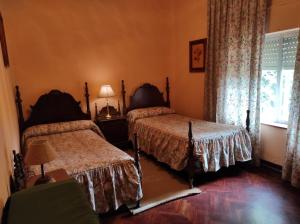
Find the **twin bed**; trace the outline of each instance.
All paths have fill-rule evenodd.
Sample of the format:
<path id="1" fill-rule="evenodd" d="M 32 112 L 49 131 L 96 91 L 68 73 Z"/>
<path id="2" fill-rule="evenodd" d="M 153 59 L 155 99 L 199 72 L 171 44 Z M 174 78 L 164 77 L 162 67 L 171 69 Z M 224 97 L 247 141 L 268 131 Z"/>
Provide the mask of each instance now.
<path id="1" fill-rule="evenodd" d="M 130 106 L 126 108 L 126 94 L 124 80 L 122 84 L 123 114 L 127 114 L 127 118 L 129 125 L 129 137 L 137 149 L 135 159 L 107 142 L 99 129 L 91 120 L 91 115 L 89 105 L 89 96 L 87 84 L 85 84 L 86 114 L 81 110 L 80 105 L 70 94 L 54 90 L 40 97 L 35 105 L 31 107 L 31 113 L 27 121 L 24 121 L 20 93 L 17 86 L 16 100 L 18 111 L 23 154 L 33 141 L 44 139 L 48 140 L 59 154 L 58 158 L 46 165 L 47 171 L 64 168 L 68 174 L 82 184 L 94 209 L 98 212 L 103 213 L 113 209 L 115 210 L 122 205 L 137 202 L 142 198 L 141 173 L 138 154 L 139 150 L 153 156 L 159 161 L 169 165 L 173 169 L 180 171 L 187 171 L 191 188 L 193 185 L 193 179 L 196 174 L 205 172 L 216 171 L 223 167 L 233 165 L 238 161 L 246 161 L 251 160 L 251 142 L 249 134 L 249 111 L 247 111 L 246 128 L 230 125 L 220 124 L 194 119 L 177 114 L 170 108 L 169 91 L 169 83 L 167 78 L 166 92 L 167 96 L 165 101 L 162 93 L 154 86 L 150 84 L 145 84 L 139 87 L 130 98 Z M 35 167 L 30 167 L 35 174 L 39 173 L 39 169 Z"/>
<path id="2" fill-rule="evenodd" d="M 16 102 L 18 106 L 19 122 L 20 126 L 22 150 L 24 154 L 32 142 L 43 139 L 49 141 L 58 154 L 58 158 L 51 162 L 46 164 L 46 171 L 51 171 L 62 168 L 66 170 L 67 173 L 81 184 L 89 199 L 94 210 L 101 213 L 116 209 L 125 204 L 131 204 L 137 202 L 142 198 L 142 194 L 139 161 L 135 161 L 132 157 L 107 142 L 99 129 L 91 120 L 89 105 L 89 96 L 87 84 L 85 86 L 85 93 L 87 108 L 87 113 L 83 112 L 80 107 L 80 102 L 77 102 L 70 94 L 62 92 L 58 90 L 53 90 L 46 94 L 40 96 L 35 105 L 31 107 L 31 113 L 27 121 L 24 121 L 22 109 L 20 93 L 17 86 Z M 35 174 L 40 174 L 39 167 L 31 166 L 29 170 Z"/>
<path id="3" fill-rule="evenodd" d="M 249 132 L 249 111 L 245 112 L 246 128 L 237 126 L 210 122 L 195 119 L 177 114 L 170 108 L 169 89 L 169 82 L 167 77 L 166 88 L 166 102 L 162 94 L 155 85 L 145 84 L 139 87 L 130 98 L 130 106 L 126 108 L 126 95 L 124 80 L 122 85 L 123 113 L 127 113 L 127 117 L 129 124 L 129 136 L 133 142 L 135 134 L 137 137 L 137 143 L 140 150 L 154 157 L 159 161 L 168 165 L 173 169 L 180 171 L 185 170 L 188 174 L 190 187 L 193 187 L 193 181 L 195 174 L 206 172 L 216 172 L 222 167 L 226 167 L 233 165 L 237 162 L 242 162 L 251 160 L 251 154 L 252 150 Z"/>

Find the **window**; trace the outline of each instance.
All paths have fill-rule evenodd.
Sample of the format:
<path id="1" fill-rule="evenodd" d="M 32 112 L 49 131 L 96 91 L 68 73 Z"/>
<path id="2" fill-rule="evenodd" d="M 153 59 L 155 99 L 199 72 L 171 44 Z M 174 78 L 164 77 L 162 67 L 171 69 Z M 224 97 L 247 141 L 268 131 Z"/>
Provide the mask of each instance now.
<path id="1" fill-rule="evenodd" d="M 298 40 L 298 35 L 299 29 L 285 31 L 267 34 L 265 40 L 262 58 L 262 67 L 261 90 L 261 119 L 262 123 L 268 123 L 287 124 L 289 113 L 289 103 L 291 95 L 295 63 Z"/>

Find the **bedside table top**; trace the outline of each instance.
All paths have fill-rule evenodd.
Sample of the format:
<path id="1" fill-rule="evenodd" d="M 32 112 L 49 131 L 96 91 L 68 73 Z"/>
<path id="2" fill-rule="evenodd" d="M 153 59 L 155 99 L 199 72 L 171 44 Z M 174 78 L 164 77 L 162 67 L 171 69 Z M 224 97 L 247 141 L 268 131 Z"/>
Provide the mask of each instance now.
<path id="1" fill-rule="evenodd" d="M 111 119 L 107 119 L 100 116 L 96 117 L 95 122 L 98 126 L 105 137 L 106 140 L 113 145 L 119 148 L 124 148 L 128 146 L 129 145 L 128 132 L 128 126 L 127 117 L 125 116 L 114 116 L 113 115 Z"/>
<path id="2" fill-rule="evenodd" d="M 113 116 L 109 119 L 105 119 L 107 118 L 101 116 L 97 116 L 95 120 L 98 122 L 106 122 L 118 120 L 125 120 L 128 118 L 125 116 Z"/>
<path id="3" fill-rule="evenodd" d="M 56 182 L 67 180 L 71 178 L 64 169 L 58 169 L 50 172 L 46 172 L 45 174 L 55 179 Z M 26 181 L 26 188 L 34 186 L 34 185 L 36 181 L 41 175 L 30 176 Z"/>

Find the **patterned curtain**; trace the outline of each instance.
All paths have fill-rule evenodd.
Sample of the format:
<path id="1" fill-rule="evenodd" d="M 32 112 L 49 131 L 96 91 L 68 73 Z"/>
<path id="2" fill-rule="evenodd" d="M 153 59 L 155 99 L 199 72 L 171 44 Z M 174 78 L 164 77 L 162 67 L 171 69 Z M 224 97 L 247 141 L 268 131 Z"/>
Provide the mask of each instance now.
<path id="1" fill-rule="evenodd" d="M 261 66 L 262 44 L 264 40 L 265 29 L 267 10 L 267 0 L 208 0 L 208 14 L 209 18 L 208 31 L 208 58 L 206 86 L 206 101 L 207 111 L 206 118 L 209 120 L 224 123 L 238 125 L 245 125 L 246 115 L 246 110 L 250 109 L 250 132 L 254 150 L 253 154 L 256 164 L 259 165 L 259 159 L 260 149 L 259 145 L 260 139 L 260 88 Z"/>
<path id="2" fill-rule="evenodd" d="M 287 146 L 286 157 L 284 162 L 283 171 L 283 176 L 282 174 L 283 179 L 290 181 L 292 185 L 296 187 L 300 187 L 300 34 L 299 32 L 298 43 L 298 47 L 296 59 L 296 63 L 292 91 L 292 95 L 290 103 L 290 110 L 288 127 Z"/>

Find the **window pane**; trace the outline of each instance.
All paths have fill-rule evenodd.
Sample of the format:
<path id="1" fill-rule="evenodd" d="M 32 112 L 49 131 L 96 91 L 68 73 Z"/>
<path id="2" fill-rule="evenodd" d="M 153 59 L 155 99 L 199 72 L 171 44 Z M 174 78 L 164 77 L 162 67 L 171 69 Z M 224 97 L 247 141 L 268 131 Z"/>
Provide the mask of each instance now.
<path id="1" fill-rule="evenodd" d="M 289 108 L 291 93 L 293 81 L 294 70 L 282 70 L 281 76 L 280 91 L 280 103 L 278 117 L 278 123 L 287 123 L 289 114 Z"/>
<path id="2" fill-rule="evenodd" d="M 294 29 L 267 34 L 265 39 L 262 57 L 262 67 L 261 90 L 261 119 L 262 123 L 276 123 L 287 124 L 289 115 L 289 107 L 292 88 L 296 55 L 298 40 L 299 29 Z"/>
<path id="3" fill-rule="evenodd" d="M 267 121 L 272 122 L 276 120 L 276 116 L 277 88 L 277 77 L 278 75 L 276 70 L 263 70 L 262 72 L 261 87 L 261 120 L 266 122 Z"/>

